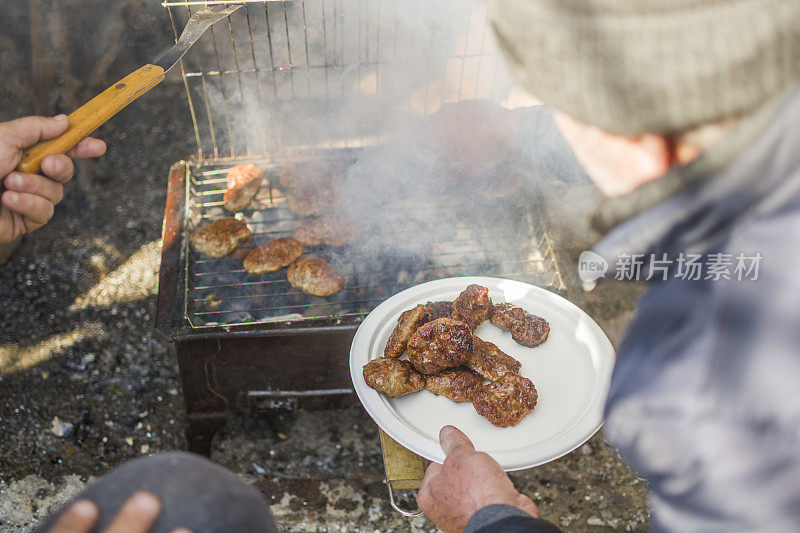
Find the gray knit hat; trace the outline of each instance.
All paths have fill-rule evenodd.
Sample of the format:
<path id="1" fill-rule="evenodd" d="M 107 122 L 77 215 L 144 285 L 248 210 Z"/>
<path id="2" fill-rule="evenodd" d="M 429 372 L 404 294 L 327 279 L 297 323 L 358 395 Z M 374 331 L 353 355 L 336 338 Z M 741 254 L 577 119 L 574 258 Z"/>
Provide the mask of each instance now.
<path id="1" fill-rule="evenodd" d="M 492 17 L 498 40 L 516 79 L 538 99 L 584 122 L 619 134 L 680 133 L 702 124 L 739 116 L 753 109 L 773 95 L 800 79 L 800 0 L 493 0 Z"/>

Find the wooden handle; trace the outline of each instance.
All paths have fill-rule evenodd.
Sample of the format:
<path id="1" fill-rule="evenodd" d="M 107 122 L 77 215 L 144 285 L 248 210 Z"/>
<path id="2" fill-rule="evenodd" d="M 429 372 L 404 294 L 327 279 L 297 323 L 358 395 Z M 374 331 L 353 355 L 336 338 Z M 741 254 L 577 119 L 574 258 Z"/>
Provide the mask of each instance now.
<path id="1" fill-rule="evenodd" d="M 424 459 L 402 446 L 384 432 L 379 429 L 387 481 L 391 490 L 406 490 L 419 489 L 423 477 L 425 473 L 425 466 Z"/>
<path id="2" fill-rule="evenodd" d="M 41 162 L 48 154 L 64 154 L 122 109 L 164 79 L 164 70 L 159 66 L 148 64 L 130 74 L 98 95 L 68 116 L 70 124 L 68 130 L 57 138 L 36 144 L 25 151 L 17 170 L 26 173 L 39 173 Z"/>

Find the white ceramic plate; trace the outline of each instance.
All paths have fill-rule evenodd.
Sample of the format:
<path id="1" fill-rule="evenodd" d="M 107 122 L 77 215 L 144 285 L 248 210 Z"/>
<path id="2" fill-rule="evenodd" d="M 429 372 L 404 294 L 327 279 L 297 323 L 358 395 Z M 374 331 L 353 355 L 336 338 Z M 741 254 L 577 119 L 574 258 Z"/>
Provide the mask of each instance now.
<path id="1" fill-rule="evenodd" d="M 478 450 L 488 453 L 507 471 L 524 469 L 543 464 L 569 453 L 590 438 L 600 427 L 615 357 L 614 349 L 604 332 L 587 314 L 564 298 L 538 287 L 517 281 L 484 277 L 460 277 L 432 281 L 405 290 L 391 297 L 374 309 L 359 327 L 351 346 L 350 370 L 355 390 L 368 413 L 385 432 L 408 449 L 432 461 L 441 463 L 445 457 L 437 439 L 440 428 L 448 424 L 458 427 L 472 440 Z M 366 385 L 362 369 L 367 362 L 380 357 L 401 313 L 421 303 L 454 299 L 471 283 L 487 287 L 493 303 L 510 302 L 546 319 L 552 327 L 548 339 L 539 347 L 527 348 L 515 342 L 508 333 L 486 321 L 476 331 L 477 336 L 491 342 L 523 364 L 519 373 L 532 380 L 538 392 L 538 403 L 533 412 L 525 416 L 518 425 L 507 428 L 495 427 L 477 413 L 469 402 L 457 403 L 424 390 L 393 399 L 383 396 Z"/>

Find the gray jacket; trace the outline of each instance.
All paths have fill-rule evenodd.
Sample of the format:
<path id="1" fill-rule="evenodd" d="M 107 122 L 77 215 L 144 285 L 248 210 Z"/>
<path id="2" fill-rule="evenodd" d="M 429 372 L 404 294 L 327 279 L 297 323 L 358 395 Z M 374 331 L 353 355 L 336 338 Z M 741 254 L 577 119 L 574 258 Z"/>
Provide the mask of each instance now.
<path id="1" fill-rule="evenodd" d="M 619 350 L 606 411 L 605 435 L 650 485 L 653 531 L 692 532 L 767 532 L 800 531 L 800 91 L 794 91 L 749 118 L 699 159 L 636 191 L 632 197 L 607 204 L 598 217 L 598 224 L 615 227 L 594 250 L 611 263 L 611 276 L 622 263 L 616 259 L 641 254 L 674 261 L 669 268 L 654 275 Z M 700 280 L 682 279 L 677 262 L 681 253 L 702 255 Z M 484 511 L 478 511 L 475 522 L 483 526 L 472 530 L 494 531 Z M 750 259 L 747 271 L 735 271 L 739 253 Z M 726 280 L 713 265 L 729 259 Z"/>

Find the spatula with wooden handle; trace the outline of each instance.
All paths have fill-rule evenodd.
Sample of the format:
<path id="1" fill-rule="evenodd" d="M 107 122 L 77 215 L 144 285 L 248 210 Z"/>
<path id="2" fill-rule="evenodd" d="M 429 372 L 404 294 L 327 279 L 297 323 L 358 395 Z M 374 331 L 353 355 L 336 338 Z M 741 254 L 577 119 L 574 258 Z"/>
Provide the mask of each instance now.
<path id="1" fill-rule="evenodd" d="M 215 12 L 208 8 L 197 11 L 190 18 L 176 44 L 157 60 L 138 69 L 117 82 L 69 115 L 69 129 L 57 138 L 36 144 L 25 151 L 17 170 L 28 173 L 39 173 L 41 161 L 48 155 L 65 153 L 118 112 L 164 79 L 166 71 L 173 67 L 186 52 L 212 24 L 234 12 L 243 5 L 239 4 Z"/>

